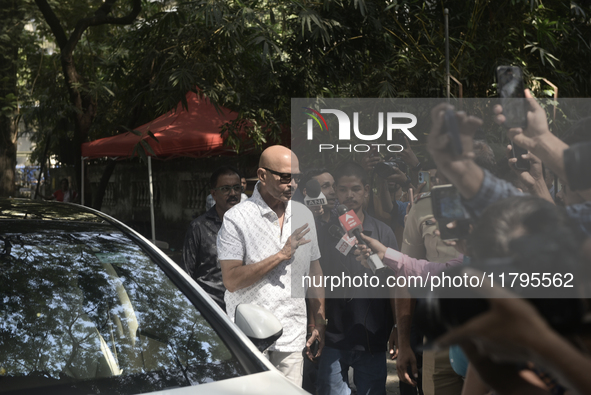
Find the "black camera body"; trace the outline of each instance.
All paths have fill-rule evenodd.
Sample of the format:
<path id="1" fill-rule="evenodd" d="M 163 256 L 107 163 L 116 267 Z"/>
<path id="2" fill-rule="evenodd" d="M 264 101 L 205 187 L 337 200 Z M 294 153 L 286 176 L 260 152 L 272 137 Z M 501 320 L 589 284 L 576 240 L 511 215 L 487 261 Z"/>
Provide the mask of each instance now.
<path id="1" fill-rule="evenodd" d="M 386 178 L 394 174 L 395 174 L 394 168 L 399 168 L 403 173 L 407 173 L 408 167 L 402 159 L 398 158 L 393 158 L 386 162 L 382 162 L 378 163 L 375 167 L 375 171 L 378 176 L 382 178 Z"/>

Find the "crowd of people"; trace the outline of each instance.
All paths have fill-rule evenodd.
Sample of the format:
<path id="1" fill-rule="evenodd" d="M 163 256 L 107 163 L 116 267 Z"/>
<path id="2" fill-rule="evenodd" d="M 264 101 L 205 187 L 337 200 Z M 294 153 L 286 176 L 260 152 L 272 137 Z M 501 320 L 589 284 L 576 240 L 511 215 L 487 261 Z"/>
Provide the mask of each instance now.
<path id="1" fill-rule="evenodd" d="M 271 310 L 283 325 L 283 335 L 265 352 L 268 358 L 292 383 L 318 395 L 386 394 L 387 358 L 396 359 L 401 394 L 591 394 L 591 360 L 587 325 L 587 294 L 561 301 L 525 299 L 508 287 L 493 286 L 494 278 L 484 277 L 484 285 L 473 290 L 476 299 L 486 301 L 484 309 L 468 316 L 469 304 L 452 301 L 432 315 L 433 301 L 415 295 L 409 287 L 399 286 L 388 289 L 388 295 L 365 288 L 363 298 L 347 290 L 330 296 L 321 279 L 327 276 L 374 276 L 370 256 L 377 255 L 390 274 L 426 278 L 450 269 L 467 276 L 482 276 L 482 265 L 497 259 L 508 259 L 516 266 L 530 267 L 548 261 L 557 268 L 571 262 L 579 282 L 585 282 L 585 267 L 591 265 L 591 189 L 585 189 L 590 170 L 572 163 L 570 152 L 591 140 L 591 118 L 580 120 L 562 140 L 551 133 L 544 111 L 526 90 L 527 127 L 506 130 L 511 142 L 529 151 L 520 158 L 507 157 L 511 173 L 501 174 L 491 146 L 473 137 L 483 120 L 454 111 L 463 154 L 459 155 L 450 148 L 450 136 L 443 127 L 445 112 L 455 110 L 448 103 L 433 107 L 427 145 L 430 160 L 419 161 L 407 139 L 405 149 L 392 159 L 370 151 L 358 161 L 345 161 L 330 169 L 301 167 L 297 157 L 288 147 L 270 146 L 261 155 L 253 194 L 247 200 L 239 172 L 231 167 L 218 168 L 210 177 L 211 197 L 215 204 L 192 222 L 186 234 L 183 252 L 184 268 L 233 320 L 236 305 L 250 302 Z M 461 225 L 456 220 L 440 225 L 433 213 L 431 187 L 453 184 L 470 219 L 466 231 L 452 241 L 441 238 L 441 225 L 453 230 Z M 336 248 L 335 227 L 341 229 L 339 205 L 354 213 L 363 226 L 355 250 L 346 255 Z M 326 201 L 325 205 L 306 206 L 309 180 L 316 180 Z M 305 298 L 293 298 L 294 283 L 305 275 L 313 278 Z M 568 307 L 575 306 L 574 324 L 567 327 L 555 318 Z M 503 108 L 495 107 L 495 122 L 504 124 Z M 518 158 L 529 162 L 527 169 L 514 167 Z M 388 161 L 390 172 L 377 171 Z M 561 183 L 547 182 L 554 175 Z"/>

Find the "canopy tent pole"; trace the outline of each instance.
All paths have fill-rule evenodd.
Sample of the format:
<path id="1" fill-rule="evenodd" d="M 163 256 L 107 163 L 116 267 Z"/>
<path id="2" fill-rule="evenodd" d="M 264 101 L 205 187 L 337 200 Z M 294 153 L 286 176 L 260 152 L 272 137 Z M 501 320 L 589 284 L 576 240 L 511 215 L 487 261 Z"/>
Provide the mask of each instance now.
<path id="1" fill-rule="evenodd" d="M 85 158 L 83 155 L 81 158 L 81 169 L 82 173 L 81 178 L 81 205 L 84 206 L 85 202 L 85 181 L 84 166 L 84 162 Z"/>
<path id="2" fill-rule="evenodd" d="M 449 49 L 449 27 L 448 22 L 449 14 L 449 10 L 444 8 L 445 28 L 445 54 L 446 76 L 446 96 L 449 102 L 450 96 L 450 72 Z"/>
<path id="3" fill-rule="evenodd" d="M 153 182 L 152 167 L 151 160 L 151 156 L 148 156 L 148 163 L 149 183 L 150 205 L 151 228 L 152 242 L 156 244 L 155 229 L 155 224 L 154 205 Z"/>

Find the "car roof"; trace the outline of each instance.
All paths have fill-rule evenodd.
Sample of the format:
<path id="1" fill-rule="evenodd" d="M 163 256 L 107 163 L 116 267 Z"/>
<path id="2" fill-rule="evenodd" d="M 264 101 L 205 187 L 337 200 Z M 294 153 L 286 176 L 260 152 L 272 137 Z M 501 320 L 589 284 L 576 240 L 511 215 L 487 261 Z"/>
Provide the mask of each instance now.
<path id="1" fill-rule="evenodd" d="M 41 220 L 72 221 L 100 223 L 105 222 L 107 217 L 102 217 L 99 213 L 80 205 L 68 203 L 56 202 L 49 202 L 37 200 L 6 198 L 0 198 L 0 220 L 5 219 L 18 219 Z"/>

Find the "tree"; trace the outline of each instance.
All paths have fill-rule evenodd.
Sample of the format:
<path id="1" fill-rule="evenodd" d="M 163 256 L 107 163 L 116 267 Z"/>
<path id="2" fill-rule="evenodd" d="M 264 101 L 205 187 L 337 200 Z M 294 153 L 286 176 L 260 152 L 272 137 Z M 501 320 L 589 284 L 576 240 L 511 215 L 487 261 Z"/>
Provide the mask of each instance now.
<path id="1" fill-rule="evenodd" d="M 90 15 L 77 19 L 70 34 L 66 33 L 62 23 L 47 0 L 34 0 L 52 33 L 59 48 L 62 73 L 72 109 L 72 117 L 74 128 L 73 138 L 71 139 L 78 185 L 80 186 L 82 177 L 81 170 L 81 144 L 86 141 L 97 110 L 97 100 L 92 91 L 89 80 L 79 73 L 75 60 L 74 53 L 82 37 L 89 28 L 105 25 L 129 25 L 133 23 L 142 9 L 142 0 L 130 0 L 131 9 L 123 16 L 114 16 L 114 7 L 118 0 L 90 1 L 90 6 L 95 5 L 95 11 Z"/>
<path id="2" fill-rule="evenodd" d="M 440 97 L 444 95 L 444 47 L 443 8 L 450 8 L 451 73 L 464 84 L 464 97 L 494 97 L 494 69 L 497 64 L 520 64 L 537 95 L 552 94 L 540 78 L 546 78 L 559 86 L 562 97 L 591 95 L 591 83 L 585 71 L 591 60 L 590 7 L 556 0 L 500 0 L 496 2 L 460 0 L 429 2 L 417 0 L 340 0 L 317 2 L 282 0 L 265 1 L 143 2 L 142 18 L 122 29 L 106 21 L 132 21 L 140 1 L 65 1 L 58 3 L 35 0 L 60 50 L 58 64 L 60 77 L 56 79 L 56 55 L 32 56 L 30 70 L 40 70 L 35 91 L 39 106 L 34 109 L 45 130 L 37 141 L 42 144 L 54 129 L 49 150 L 80 171 L 80 143 L 130 129 L 174 108 L 189 90 L 197 90 L 213 101 L 239 112 L 239 118 L 226 129 L 228 142 L 239 150 L 251 147 L 257 148 L 284 139 L 284 129 L 290 122 L 290 97 Z M 234 132 L 243 124 L 248 124 L 248 142 Z M 100 209 L 100 195 L 92 204 Z M 92 15 L 80 20 L 79 15 Z"/>
<path id="3" fill-rule="evenodd" d="M 24 27 L 24 12 L 20 2 L 16 0 L 0 0 L 0 18 L 3 22 L 0 28 L 0 193 L 0 197 L 14 196 L 15 190 L 16 147 L 19 115 L 17 81 L 18 83 L 19 45 L 21 44 Z"/>

